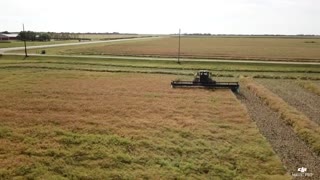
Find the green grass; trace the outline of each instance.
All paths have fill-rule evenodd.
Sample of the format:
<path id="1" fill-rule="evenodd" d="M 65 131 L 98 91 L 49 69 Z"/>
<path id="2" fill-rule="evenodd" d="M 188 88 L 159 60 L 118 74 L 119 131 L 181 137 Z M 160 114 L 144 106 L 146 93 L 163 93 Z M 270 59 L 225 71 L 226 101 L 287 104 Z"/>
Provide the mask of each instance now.
<path id="1" fill-rule="evenodd" d="M 257 78 L 264 78 L 303 79 L 307 79 L 320 80 L 320 65 L 298 65 L 276 64 L 237 63 L 221 62 L 200 62 L 198 61 L 182 62 L 182 64 L 177 64 L 176 61 L 167 61 L 145 60 L 130 59 L 94 58 L 59 57 L 40 57 L 34 56 L 28 57 L 25 61 L 22 56 L 9 56 L 5 55 L 5 56 L 0 57 L 0 68 L 22 68 L 57 69 L 81 70 L 85 71 L 120 72 L 131 72 L 154 73 L 181 74 L 188 75 L 193 75 L 194 72 L 200 69 L 208 69 L 216 76 L 232 77 L 247 76 L 251 76 Z"/>
<path id="2" fill-rule="evenodd" d="M 27 46 L 35 46 L 42 45 L 59 44 L 70 43 L 79 42 L 75 40 L 65 40 L 63 41 L 51 41 L 47 42 L 33 41 L 29 41 L 27 42 Z M 22 41 L 18 41 L 19 40 L 15 41 L 1 42 L 0 43 L 0 48 L 4 48 L 17 47 L 22 47 L 24 46 L 24 42 Z M 40 52 L 38 49 L 38 53 Z"/>

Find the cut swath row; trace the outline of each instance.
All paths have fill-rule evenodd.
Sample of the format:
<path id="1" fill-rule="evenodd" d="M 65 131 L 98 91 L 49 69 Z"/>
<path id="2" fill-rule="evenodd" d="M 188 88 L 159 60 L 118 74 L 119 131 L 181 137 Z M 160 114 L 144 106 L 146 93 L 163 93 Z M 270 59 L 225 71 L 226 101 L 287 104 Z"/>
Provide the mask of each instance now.
<path id="1" fill-rule="evenodd" d="M 257 83 L 253 80 L 248 78 L 242 78 L 241 81 L 250 91 L 260 98 L 273 110 L 279 113 L 281 117 L 286 123 L 292 127 L 294 131 L 302 140 L 306 142 L 311 149 L 318 155 L 320 155 L 320 129 L 319 125 L 311 120 L 302 113 L 286 103 L 284 100 L 263 86 Z"/>
<path id="2" fill-rule="evenodd" d="M 306 81 L 302 81 L 298 83 L 301 87 L 309 91 L 310 92 L 320 96 L 320 87 L 314 83 L 313 83 L 309 81 L 305 82 Z"/>

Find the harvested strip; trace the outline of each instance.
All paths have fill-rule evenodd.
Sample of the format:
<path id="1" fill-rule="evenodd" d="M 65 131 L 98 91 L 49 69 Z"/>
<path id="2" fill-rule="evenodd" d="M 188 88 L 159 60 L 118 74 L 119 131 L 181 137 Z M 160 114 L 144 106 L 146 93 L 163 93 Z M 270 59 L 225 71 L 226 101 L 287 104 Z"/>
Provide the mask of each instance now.
<path id="1" fill-rule="evenodd" d="M 305 141 L 316 154 L 320 155 L 320 128 L 318 124 L 312 121 L 302 113 L 297 110 L 293 107 L 289 105 L 282 99 L 278 96 L 263 86 L 255 82 L 251 79 L 247 78 L 242 78 L 241 80 L 250 91 L 260 98 L 273 110 L 279 113 L 281 117 L 288 125 L 292 126 L 294 131 L 301 139 Z"/>
<path id="2" fill-rule="evenodd" d="M 243 88 L 241 91 L 241 95 L 238 96 L 242 103 L 246 105 L 248 112 L 251 117 L 256 123 L 261 133 L 269 142 L 274 150 L 280 158 L 287 170 L 290 175 L 293 173 L 297 173 L 297 168 L 302 167 L 308 167 L 308 172 L 313 173 L 313 177 L 307 179 L 317 179 L 317 177 L 320 177 L 320 158 L 300 139 L 297 136 L 290 126 L 286 125 L 280 118 L 277 113 L 271 110 L 271 109 L 264 105 L 262 101 L 247 90 Z"/>
<path id="3" fill-rule="evenodd" d="M 255 80 L 259 83 L 260 83 L 271 91 L 279 96 L 287 103 L 295 108 L 299 111 L 304 113 L 309 119 L 319 124 L 320 126 L 320 113 L 319 109 L 320 105 L 320 100 L 319 96 L 303 88 L 298 85 L 298 81 L 292 80 L 271 80 L 261 79 L 259 80 Z"/>

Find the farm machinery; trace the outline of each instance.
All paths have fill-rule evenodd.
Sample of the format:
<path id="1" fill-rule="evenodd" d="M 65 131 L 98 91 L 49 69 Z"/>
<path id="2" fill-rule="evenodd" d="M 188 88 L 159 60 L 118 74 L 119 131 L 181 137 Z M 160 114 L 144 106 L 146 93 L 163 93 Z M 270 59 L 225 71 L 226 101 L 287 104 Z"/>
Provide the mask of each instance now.
<path id="1" fill-rule="evenodd" d="M 198 87 L 214 89 L 225 88 L 231 89 L 234 92 L 239 92 L 239 87 L 240 87 L 238 82 L 218 82 L 214 80 L 211 78 L 211 74 L 209 71 L 205 70 L 201 70 L 196 73 L 193 81 L 173 81 L 171 82 L 171 86 L 174 88 L 193 87 Z"/>

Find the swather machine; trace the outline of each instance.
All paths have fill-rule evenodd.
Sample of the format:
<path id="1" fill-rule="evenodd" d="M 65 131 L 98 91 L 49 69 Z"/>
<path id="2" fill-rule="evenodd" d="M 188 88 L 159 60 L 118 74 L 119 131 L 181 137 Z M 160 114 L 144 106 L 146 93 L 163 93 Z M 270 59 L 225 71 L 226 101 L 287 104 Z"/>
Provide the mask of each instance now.
<path id="1" fill-rule="evenodd" d="M 211 78 L 211 74 L 209 71 L 205 70 L 201 70 L 196 73 L 193 81 L 173 81 L 172 80 L 171 85 L 173 88 L 188 87 L 198 87 L 214 89 L 228 88 L 232 90 L 234 92 L 239 92 L 239 87 L 240 87 L 238 82 L 218 82 L 214 80 Z"/>

